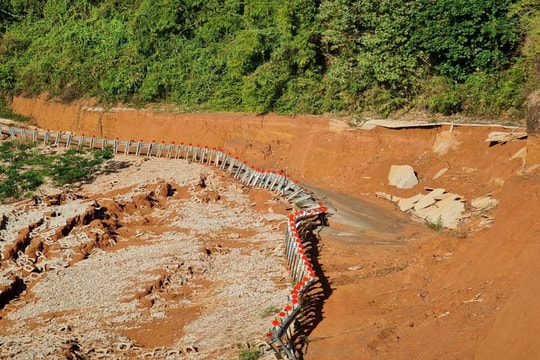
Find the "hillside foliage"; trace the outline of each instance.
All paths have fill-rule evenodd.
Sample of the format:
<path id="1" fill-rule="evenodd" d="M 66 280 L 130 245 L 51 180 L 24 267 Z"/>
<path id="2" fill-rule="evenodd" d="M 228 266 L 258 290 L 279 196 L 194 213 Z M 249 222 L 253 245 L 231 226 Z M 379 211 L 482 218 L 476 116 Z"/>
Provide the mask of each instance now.
<path id="1" fill-rule="evenodd" d="M 350 114 L 373 112 L 384 115 L 411 109 L 426 109 L 435 113 L 493 117 L 522 114 L 527 94 L 534 91 L 539 75 L 540 48 L 538 40 L 540 0 L 290 0 L 286 2 L 269 0 L 0 0 L 0 91 L 6 97 L 17 95 L 33 96 L 45 93 L 65 101 L 93 97 L 104 103 L 127 103 L 141 105 L 152 103 L 170 103 L 183 110 L 234 111 L 320 114 L 325 113 Z"/>

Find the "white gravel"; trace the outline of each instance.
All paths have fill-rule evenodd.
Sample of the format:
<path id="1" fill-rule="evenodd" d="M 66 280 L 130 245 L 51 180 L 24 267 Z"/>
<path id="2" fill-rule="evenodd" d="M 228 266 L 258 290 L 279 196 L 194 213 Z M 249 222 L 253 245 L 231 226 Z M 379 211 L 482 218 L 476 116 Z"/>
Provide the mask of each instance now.
<path id="1" fill-rule="evenodd" d="M 108 191 L 134 187 L 129 191 L 116 196 L 116 200 L 129 201 L 136 195 L 144 191 L 145 185 L 165 181 L 187 187 L 193 196 L 189 199 L 167 199 L 166 205 L 145 216 L 151 225 L 141 225 L 142 214 L 133 214 L 122 219 L 123 230 L 131 228 L 134 236 L 118 239 L 122 247 L 116 250 L 96 251 L 72 266 L 48 271 L 37 279 L 26 281 L 30 288 L 0 311 L 0 358 L 21 359 L 64 359 L 75 353 L 84 358 L 125 359 L 138 358 L 151 353 L 158 358 L 235 359 L 238 355 L 237 343 L 259 343 L 271 326 L 272 317 L 263 317 L 266 308 L 284 305 L 291 288 L 283 257 L 283 234 L 277 227 L 287 219 L 284 215 L 256 211 L 248 197 L 234 180 L 223 182 L 213 169 L 179 160 L 151 159 L 118 156 L 114 160 L 132 163 L 129 167 L 100 177 L 80 190 L 80 194 L 98 194 L 103 197 Z M 144 348 L 125 336 L 123 330 L 171 316 L 171 309 L 190 309 L 195 304 L 201 309 L 183 329 L 183 336 L 175 339 L 172 344 L 156 348 Z M 34 231 L 33 236 L 43 236 L 70 217 L 83 212 L 93 201 L 74 200 L 54 209 L 46 207 L 21 214 L 16 205 L 2 206 L 1 210 L 10 216 L 7 229 L 0 233 L 4 239 L 12 239 L 17 231 L 32 222 L 39 221 L 44 212 L 56 211 L 58 215 Z M 203 203 L 196 195 L 201 192 L 194 188 L 203 173 L 207 178 L 208 189 L 219 192 L 222 197 L 219 201 Z M 163 296 L 183 289 L 192 295 L 172 300 Z M 72 235 L 85 229 L 76 229 L 58 241 L 69 249 Z M 198 353 L 188 355 L 177 355 L 185 346 L 197 346 Z M 150 299 L 154 302 L 150 309 L 141 307 L 141 299 Z M 204 249 L 218 246 L 222 251 L 212 251 L 210 256 Z M 158 289 L 152 286 L 165 278 L 166 282 Z M 14 264 L 3 262 L 3 271 Z M 21 272 L 20 267 L 13 267 L 13 273 Z M 69 353 L 69 344 L 74 344 Z"/>

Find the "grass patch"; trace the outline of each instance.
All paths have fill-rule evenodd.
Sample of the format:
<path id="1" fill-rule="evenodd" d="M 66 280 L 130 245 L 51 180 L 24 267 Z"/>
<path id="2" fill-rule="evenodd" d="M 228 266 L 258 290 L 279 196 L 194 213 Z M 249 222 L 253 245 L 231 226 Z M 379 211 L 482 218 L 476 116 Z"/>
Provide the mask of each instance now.
<path id="1" fill-rule="evenodd" d="M 439 216 L 436 222 L 429 219 L 424 219 L 425 224 L 431 229 L 436 231 L 440 231 L 442 230 L 444 226 L 444 222 L 443 221 L 442 216 Z"/>
<path id="2" fill-rule="evenodd" d="M 238 356 L 238 360 L 255 360 L 260 359 L 262 354 L 261 353 L 257 348 L 248 348 L 250 349 L 245 349 L 240 352 Z"/>
<path id="3" fill-rule="evenodd" d="M 271 305 L 267 307 L 266 307 L 261 314 L 261 317 L 264 318 L 278 313 L 278 309 L 275 305 Z"/>
<path id="4" fill-rule="evenodd" d="M 14 201 L 32 196 L 35 191 L 44 183 L 51 182 L 57 185 L 71 184 L 82 181 L 89 181 L 103 163 L 114 156 L 112 149 L 95 149 L 91 150 L 77 149 L 56 149 L 44 151 L 44 148 L 37 143 L 24 143 L 13 141 L 0 142 L 0 201 Z"/>

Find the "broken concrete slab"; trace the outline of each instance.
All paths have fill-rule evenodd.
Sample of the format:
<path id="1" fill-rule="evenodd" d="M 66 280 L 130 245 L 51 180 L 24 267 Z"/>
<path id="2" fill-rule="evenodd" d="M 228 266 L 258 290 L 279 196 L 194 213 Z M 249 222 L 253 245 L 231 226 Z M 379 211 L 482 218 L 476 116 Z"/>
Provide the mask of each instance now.
<path id="1" fill-rule="evenodd" d="M 479 223 L 472 227 L 475 232 L 481 230 L 485 228 L 489 228 L 493 225 L 494 221 L 494 218 L 490 216 L 484 214 L 481 219 Z"/>
<path id="2" fill-rule="evenodd" d="M 410 120 L 404 121 L 397 120 L 379 119 L 370 119 L 362 123 L 359 129 L 367 130 L 371 130 L 376 127 L 383 127 L 391 129 L 412 128 L 425 127 L 429 128 L 442 126 L 443 124 L 432 123 L 428 123 L 420 121 L 408 121 Z"/>
<path id="3" fill-rule="evenodd" d="M 490 142 L 490 145 L 499 144 L 503 144 L 510 141 L 523 139 L 527 138 L 528 134 L 525 132 L 493 132 L 489 133 L 488 138 L 484 141 L 486 142 Z"/>
<path id="4" fill-rule="evenodd" d="M 461 200 L 461 196 L 457 194 L 451 193 L 445 193 L 441 195 L 436 199 L 440 201 L 448 199 L 455 200 Z"/>
<path id="5" fill-rule="evenodd" d="M 417 216 L 427 221 L 434 223 L 442 222 L 442 226 L 453 229 L 458 228 L 462 213 L 466 209 L 462 201 L 454 199 L 451 196 L 428 207 L 415 212 Z"/>
<path id="6" fill-rule="evenodd" d="M 488 194 L 488 195 L 476 198 L 471 201 L 471 206 L 476 209 L 474 210 L 481 211 L 487 211 L 497 207 L 498 203 L 497 199 L 492 198 L 490 194 Z"/>
<path id="7" fill-rule="evenodd" d="M 382 192 L 377 192 L 374 194 L 378 197 L 388 201 L 397 202 L 401 200 L 401 198 L 393 195 Z"/>
<path id="8" fill-rule="evenodd" d="M 388 176 L 389 184 L 397 187 L 401 189 L 409 189 L 413 187 L 418 184 L 418 180 L 415 173 L 413 168 L 409 165 L 392 165 Z"/>
<path id="9" fill-rule="evenodd" d="M 416 203 L 425 196 L 421 194 L 418 194 L 408 198 L 399 199 L 398 206 L 400 210 L 405 212 L 413 208 Z"/>
<path id="10" fill-rule="evenodd" d="M 414 206 L 414 210 L 417 211 L 425 208 L 431 205 L 432 205 L 445 193 L 445 189 L 439 188 L 437 188 L 422 197 Z"/>
<path id="11" fill-rule="evenodd" d="M 377 192 L 376 196 L 396 203 L 400 210 L 411 214 L 426 221 L 442 227 L 454 229 L 480 215 L 486 216 L 486 212 L 494 208 L 499 204 L 496 199 L 491 198 L 491 193 L 477 198 L 471 201 L 471 211 L 465 214 L 465 201 L 460 195 L 453 193 L 447 193 L 444 188 L 438 188 L 424 187 L 426 194 L 417 194 L 408 198 L 402 198 L 385 193 Z"/>

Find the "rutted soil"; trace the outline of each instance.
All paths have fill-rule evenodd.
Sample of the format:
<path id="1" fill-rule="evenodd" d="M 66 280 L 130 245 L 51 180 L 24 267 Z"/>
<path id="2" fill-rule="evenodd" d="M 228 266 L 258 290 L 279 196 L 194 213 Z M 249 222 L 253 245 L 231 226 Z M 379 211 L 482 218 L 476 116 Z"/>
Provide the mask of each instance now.
<path id="1" fill-rule="evenodd" d="M 16 98 L 13 107 L 18 112 L 33 116 L 40 127 L 106 137 L 139 140 L 173 141 L 214 146 L 231 152 L 259 167 L 283 170 L 312 189 L 330 208 L 329 226 L 319 233 L 317 266 L 321 275 L 318 287 L 314 288 L 302 334 L 304 359 L 528 359 L 540 355 L 538 289 L 536 275 L 539 271 L 540 207 L 540 141 L 536 136 L 495 144 L 485 141 L 491 131 L 523 131 L 492 126 L 474 127 L 454 125 L 435 125 L 424 128 L 396 129 L 377 127 L 371 130 L 352 128 L 339 119 L 240 114 L 182 114 L 120 109 L 105 110 L 88 106 L 66 106 L 41 100 Z M 462 220 L 456 229 L 432 230 L 422 222 L 399 210 L 396 204 L 376 195 L 381 193 L 405 198 L 440 187 L 460 196 L 466 209 Z M 390 165 L 412 165 L 420 183 L 407 191 L 387 184 Z M 184 339 L 204 327 L 195 320 L 202 315 L 194 315 L 179 334 L 166 327 L 160 327 L 170 340 Z M 124 220 L 121 227 L 114 232 L 138 235 L 135 229 L 148 233 L 143 220 L 134 218 L 135 226 Z M 487 195 L 498 201 L 497 207 L 474 212 L 472 200 Z M 169 205 L 148 209 L 147 218 L 167 211 Z M 4 309 L 3 321 L 18 313 L 8 304 Z M 243 239 L 250 236 L 249 231 L 228 229 Z M 286 286 L 278 283 L 274 295 L 286 294 Z M 108 193 L 110 184 L 97 182 L 101 193 Z M 224 268 L 236 264 L 224 258 Z M 157 337 L 143 333 L 139 338 L 152 339 Z M 197 210 L 187 207 L 182 216 Z M 157 304 L 169 304 L 171 300 L 165 298 Z M 123 333 L 126 338 L 136 338 L 132 333 Z M 215 244 L 216 239 L 210 237 L 208 244 Z M 161 346 L 149 340 L 148 346 Z M 170 179 L 171 188 L 179 189 Z M 250 214 L 251 220 L 262 215 Z M 282 236 L 277 228 L 276 239 Z M 204 281 L 202 289 L 209 288 Z"/>
<path id="2" fill-rule="evenodd" d="M 31 200 L 1 206 L 3 218 L 1 249 L 2 300 L 0 314 L 0 354 L 2 358 L 19 359 L 37 358 L 172 359 L 187 357 L 209 359 L 234 358 L 240 349 L 257 345 L 264 339 L 274 312 L 285 300 L 291 284 L 282 259 L 284 222 L 289 205 L 265 192 L 243 188 L 223 175 L 205 167 L 179 160 L 145 159 L 117 156 L 113 162 L 121 163 L 120 169 L 76 190 L 39 195 Z"/>

